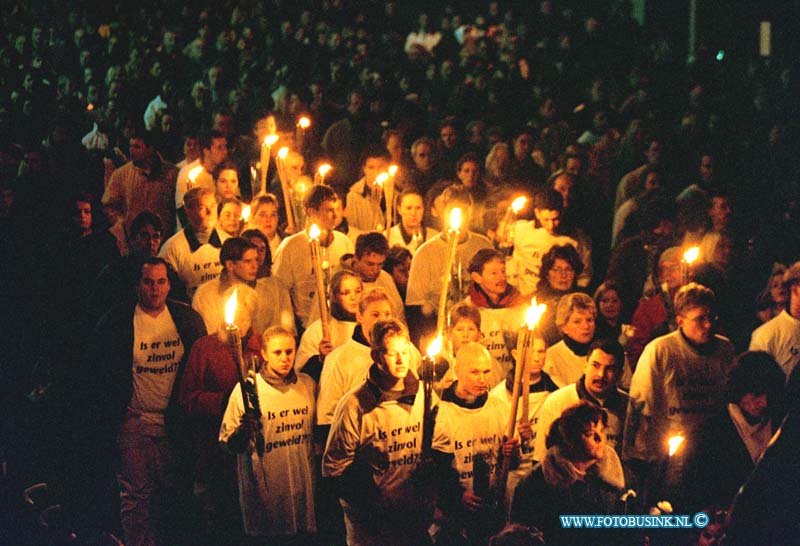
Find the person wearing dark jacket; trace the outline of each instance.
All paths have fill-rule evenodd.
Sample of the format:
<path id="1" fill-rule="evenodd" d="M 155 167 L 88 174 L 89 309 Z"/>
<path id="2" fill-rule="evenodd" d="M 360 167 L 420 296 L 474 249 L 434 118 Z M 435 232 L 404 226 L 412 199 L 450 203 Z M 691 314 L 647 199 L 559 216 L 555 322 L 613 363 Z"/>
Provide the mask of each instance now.
<path id="1" fill-rule="evenodd" d="M 153 257 L 144 261 L 139 274 L 136 303 L 126 302 L 104 314 L 92 335 L 82 375 L 86 416 L 92 419 L 85 425 L 94 439 L 94 450 L 100 454 L 114 451 L 118 456 L 117 478 L 120 490 L 120 514 L 126 544 L 150 545 L 160 543 L 166 531 L 180 532 L 179 516 L 187 512 L 182 502 L 188 492 L 186 479 L 192 466 L 186 463 L 186 427 L 178 401 L 178 393 L 185 364 L 194 342 L 207 333 L 202 318 L 187 305 L 166 299 L 170 289 L 167 264 L 162 259 Z M 162 498 L 169 501 L 162 505 L 154 503 Z"/>
<path id="2" fill-rule="evenodd" d="M 690 483 L 694 485 L 692 499 L 698 509 L 708 505 L 728 506 L 741 485 L 745 482 L 773 435 L 779 423 L 782 393 L 785 376 L 775 361 L 767 352 L 749 351 L 738 356 L 728 376 L 727 389 L 727 402 L 702 428 L 699 436 L 697 453 L 693 460 Z"/>
<path id="3" fill-rule="evenodd" d="M 620 493 L 625 484 L 622 466 L 616 452 L 606 444 L 604 430 L 606 423 L 606 413 L 601 409 L 585 400 L 564 411 L 560 418 L 553 422 L 547 441 L 548 450 L 544 459 L 517 487 L 511 509 L 511 521 L 537 528 L 543 532 L 546 543 L 562 545 L 598 544 L 598 530 L 562 528 L 559 516 L 579 514 L 606 514 L 619 513 L 616 509 Z M 607 544 L 618 543 L 611 539 L 612 529 L 603 536 L 603 540 L 610 539 Z"/>

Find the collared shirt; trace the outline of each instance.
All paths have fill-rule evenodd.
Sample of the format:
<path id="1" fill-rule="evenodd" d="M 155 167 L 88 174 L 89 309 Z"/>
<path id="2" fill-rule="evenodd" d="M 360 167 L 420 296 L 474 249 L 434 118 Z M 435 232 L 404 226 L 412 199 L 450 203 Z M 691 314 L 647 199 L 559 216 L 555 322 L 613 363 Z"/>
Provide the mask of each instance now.
<path id="1" fill-rule="evenodd" d="M 154 170 L 147 172 L 130 161 L 112 173 L 108 185 L 102 198 L 102 205 L 113 205 L 122 209 L 124 215 L 126 231 L 130 233 L 130 226 L 134 218 L 143 211 L 149 211 L 159 216 L 163 223 L 165 236 L 173 233 L 175 229 L 174 195 L 177 170 L 172 164 L 156 161 Z"/>

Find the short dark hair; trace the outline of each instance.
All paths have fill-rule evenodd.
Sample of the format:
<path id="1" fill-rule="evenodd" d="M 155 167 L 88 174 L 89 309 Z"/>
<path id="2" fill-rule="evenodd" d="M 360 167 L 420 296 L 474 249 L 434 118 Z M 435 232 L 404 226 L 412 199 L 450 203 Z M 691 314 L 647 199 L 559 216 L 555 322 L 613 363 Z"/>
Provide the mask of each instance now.
<path id="1" fill-rule="evenodd" d="M 251 241 L 242 237 L 231 237 L 224 242 L 220 251 L 220 261 L 223 265 L 228 261 L 236 261 L 241 260 L 245 251 L 257 248 Z"/>
<path id="2" fill-rule="evenodd" d="M 145 226 L 151 226 L 159 232 L 163 232 L 163 224 L 159 216 L 149 211 L 142 211 L 133 220 L 130 227 L 130 237 L 135 238 Z"/>
<path id="3" fill-rule="evenodd" d="M 136 283 L 140 282 L 142 277 L 143 273 L 144 266 L 148 265 L 152 266 L 163 265 L 169 278 L 169 273 L 171 268 L 167 261 L 160 257 L 156 256 L 151 256 L 141 261 L 141 264 L 138 270 L 137 274 Z"/>
<path id="4" fill-rule="evenodd" d="M 782 395 L 786 377 L 773 356 L 763 351 L 748 351 L 738 355 L 728 373 L 726 388 L 726 398 L 729 403 L 738 404 L 743 396 L 749 392 L 757 395 L 766 394 L 769 406 L 773 408 L 778 404 Z"/>
<path id="5" fill-rule="evenodd" d="M 687 310 L 693 307 L 707 307 L 713 310 L 716 308 L 716 298 L 714 292 L 709 288 L 695 282 L 691 282 L 681 287 L 676 294 L 674 298 L 674 308 L 676 315 L 681 315 Z"/>
<path id="6" fill-rule="evenodd" d="M 449 328 L 453 328 L 458 322 L 458 321 L 464 319 L 472 321 L 478 329 L 480 329 L 481 323 L 481 317 L 480 310 L 475 306 L 464 302 L 460 302 L 451 308 L 448 319 Z"/>
<path id="7" fill-rule="evenodd" d="M 322 205 L 325 201 L 337 201 L 339 198 L 335 191 L 329 186 L 321 184 L 317 184 L 312 186 L 304 198 L 303 203 L 304 208 L 308 209 L 319 210 Z"/>
<path id="8" fill-rule="evenodd" d="M 399 245 L 395 245 L 389 248 L 386 260 L 384 261 L 383 270 L 391 274 L 393 272 L 394 268 L 401 264 L 406 260 L 412 260 L 412 253 L 405 247 Z"/>
<path id="9" fill-rule="evenodd" d="M 364 166 L 369 158 L 379 158 L 388 161 L 389 157 L 389 153 L 383 145 L 375 144 L 370 144 L 365 147 L 361 154 L 361 165 Z"/>
<path id="10" fill-rule="evenodd" d="M 147 147 L 152 148 L 155 146 L 155 136 L 153 131 L 147 131 L 142 127 L 137 125 L 137 126 L 130 138 L 130 140 L 137 139 L 141 140 Z"/>
<path id="11" fill-rule="evenodd" d="M 658 227 L 663 220 L 673 220 L 676 210 L 674 199 L 670 199 L 662 190 L 654 193 L 645 195 L 636 216 L 641 230 L 649 231 Z"/>
<path id="12" fill-rule="evenodd" d="M 379 321 L 374 324 L 370 334 L 371 344 L 372 351 L 383 352 L 385 349 L 385 340 L 390 337 L 397 336 L 403 336 L 408 338 L 409 334 L 407 328 L 398 319 L 391 319 L 383 321 Z"/>
<path id="13" fill-rule="evenodd" d="M 243 208 L 244 203 L 235 197 L 227 197 L 229 198 L 224 198 L 218 203 L 217 210 L 217 214 L 220 215 L 225 205 L 230 204 L 236 204 Z"/>
<path id="14" fill-rule="evenodd" d="M 473 273 L 482 274 L 484 266 L 491 261 L 498 260 L 505 264 L 505 255 L 501 252 L 493 248 L 484 248 L 475 253 L 469 263 L 468 270 L 469 273 Z"/>
<path id="15" fill-rule="evenodd" d="M 624 363 L 625 357 L 624 349 L 618 340 L 610 338 L 601 338 L 593 341 L 590 346 L 590 353 L 595 350 L 599 350 L 614 357 L 615 361 L 615 367 L 621 369 Z"/>
<path id="16" fill-rule="evenodd" d="M 387 256 L 389 252 L 389 248 L 388 243 L 384 235 L 378 232 L 371 232 L 367 233 L 363 233 L 357 237 L 355 247 L 355 256 L 360 259 L 362 257 L 367 253 L 373 253 L 384 256 Z"/>
<path id="17" fill-rule="evenodd" d="M 563 245 L 554 245 L 542 258 L 540 270 L 540 285 L 543 286 L 547 284 L 547 275 L 554 266 L 557 259 L 561 259 L 569 263 L 572 268 L 575 272 L 575 278 L 582 273 L 584 267 L 576 250 L 573 246 L 569 244 Z"/>
<path id="18" fill-rule="evenodd" d="M 220 131 L 212 130 L 202 132 L 199 136 L 198 141 L 201 151 L 212 148 L 211 147 L 214 139 L 225 139 L 227 143 L 227 138 L 225 134 Z"/>
<path id="19" fill-rule="evenodd" d="M 441 195 L 444 206 L 448 206 L 452 203 L 462 203 L 469 206 L 473 206 L 473 199 L 468 189 L 459 184 L 453 184 L 444 189 Z"/>
<path id="20" fill-rule="evenodd" d="M 558 446 L 566 451 L 567 456 L 578 454 L 578 450 L 582 448 L 582 437 L 587 427 L 599 422 L 607 426 L 608 417 L 605 411 L 596 405 L 584 400 L 564 410 L 559 418 L 552 423 L 546 440 L 546 447 Z"/>
<path id="21" fill-rule="evenodd" d="M 481 163 L 476 153 L 474 152 L 467 152 L 459 158 L 456 164 L 456 172 L 460 171 L 462 167 L 465 163 L 471 162 L 477 164 L 479 171 L 481 168 Z"/>
<path id="22" fill-rule="evenodd" d="M 253 238 L 257 238 L 264 242 L 266 248 L 266 252 L 264 266 L 267 272 L 267 276 L 271 276 L 271 268 L 273 263 L 270 245 L 266 236 L 258 229 L 247 229 L 239 236 L 249 240 Z"/>
<path id="23" fill-rule="evenodd" d="M 549 187 L 537 192 L 534 198 L 534 208 L 542 210 L 554 210 L 559 212 L 563 212 L 563 196 L 551 187 Z"/>

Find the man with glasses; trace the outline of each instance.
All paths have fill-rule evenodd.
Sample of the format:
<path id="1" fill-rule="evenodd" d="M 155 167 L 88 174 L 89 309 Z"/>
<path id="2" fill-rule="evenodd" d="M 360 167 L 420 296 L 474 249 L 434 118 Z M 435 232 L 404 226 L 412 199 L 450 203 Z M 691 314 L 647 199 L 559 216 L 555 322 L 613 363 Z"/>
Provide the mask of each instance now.
<path id="1" fill-rule="evenodd" d="M 662 493 L 652 487 L 655 481 L 662 482 L 660 488 L 669 487 L 673 493 L 672 502 L 680 499 L 680 492 L 684 482 L 686 465 L 690 461 L 698 442 L 696 435 L 701 427 L 723 401 L 726 375 L 734 356 L 734 348 L 729 340 L 716 334 L 715 296 L 712 290 L 696 283 L 688 283 L 675 294 L 674 305 L 678 330 L 657 338 L 647 345 L 639 360 L 631 382 L 629 409 L 623 447 L 623 456 L 638 479 L 648 480 L 649 490 L 655 495 Z M 654 476 L 658 461 L 666 460 L 669 439 L 677 436 L 684 438 L 679 451 L 669 458 L 669 472 L 663 475 Z"/>

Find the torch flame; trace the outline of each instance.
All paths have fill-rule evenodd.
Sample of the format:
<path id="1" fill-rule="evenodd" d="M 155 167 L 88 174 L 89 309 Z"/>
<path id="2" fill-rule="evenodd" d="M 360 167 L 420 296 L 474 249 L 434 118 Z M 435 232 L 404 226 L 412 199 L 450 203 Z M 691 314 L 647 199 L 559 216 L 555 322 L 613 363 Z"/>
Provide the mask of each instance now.
<path id="1" fill-rule="evenodd" d="M 518 214 L 526 204 L 527 200 L 526 196 L 521 196 L 512 201 L 511 208 L 514 214 Z"/>
<path id="2" fill-rule="evenodd" d="M 389 174 L 384 172 L 385 173 L 382 173 L 378 174 L 375 180 L 375 184 L 381 187 L 382 187 L 389 177 Z"/>
<path id="3" fill-rule="evenodd" d="M 192 169 L 188 172 L 188 177 L 190 181 L 194 184 L 197 177 L 203 170 L 203 168 L 200 164 Z"/>
<path id="4" fill-rule="evenodd" d="M 393 164 L 388 167 L 387 171 L 390 176 L 393 177 L 395 176 L 398 170 L 398 166 Z"/>
<path id="5" fill-rule="evenodd" d="M 225 305 L 225 320 L 226 324 L 230 325 L 234 325 L 235 316 L 237 304 L 237 289 L 235 288 L 231 296 L 227 301 Z"/>
<path id="6" fill-rule="evenodd" d="M 321 234 L 321 230 L 320 229 L 316 224 L 312 224 L 309 229 L 309 230 L 308 234 L 310 239 L 314 240 L 319 238 Z"/>
<path id="7" fill-rule="evenodd" d="M 332 165 L 326 163 L 321 165 L 320 165 L 318 169 L 318 173 L 322 176 L 326 176 L 332 169 Z"/>
<path id="8" fill-rule="evenodd" d="M 311 120 L 308 117 L 304 116 L 299 118 L 297 123 L 298 125 L 301 129 L 305 129 L 309 128 L 311 124 Z"/>
<path id="9" fill-rule="evenodd" d="M 267 135 L 264 140 L 264 145 L 268 147 L 272 147 L 279 139 L 278 135 L 273 134 L 271 135 Z"/>
<path id="10" fill-rule="evenodd" d="M 248 222 L 250 217 L 251 212 L 251 208 L 250 205 L 245 205 L 242 210 L 241 217 L 244 222 Z"/>
<path id="11" fill-rule="evenodd" d="M 427 349 L 426 353 L 429 357 L 434 358 L 441 351 L 443 343 L 441 334 L 435 338 L 430 344 Z"/>
<path id="12" fill-rule="evenodd" d="M 451 231 L 458 232 L 460 228 L 462 220 L 462 210 L 459 208 L 452 208 L 450 215 L 449 226 Z"/>
<path id="13" fill-rule="evenodd" d="M 283 147 L 279 149 L 277 154 L 281 159 L 285 159 L 287 156 L 289 151 L 288 147 Z"/>
<path id="14" fill-rule="evenodd" d="M 683 443 L 685 439 L 681 433 L 676 435 L 672 436 L 668 439 L 669 453 L 670 457 L 674 455 L 678 450 Z"/>
<path id="15" fill-rule="evenodd" d="M 683 259 L 686 263 L 691 264 L 698 259 L 700 250 L 699 247 L 695 246 L 688 249 L 683 255 Z"/>
<path id="16" fill-rule="evenodd" d="M 547 308 L 546 304 L 538 304 L 535 296 L 531 301 L 531 305 L 527 311 L 524 325 L 531 331 L 536 326 Z"/>

